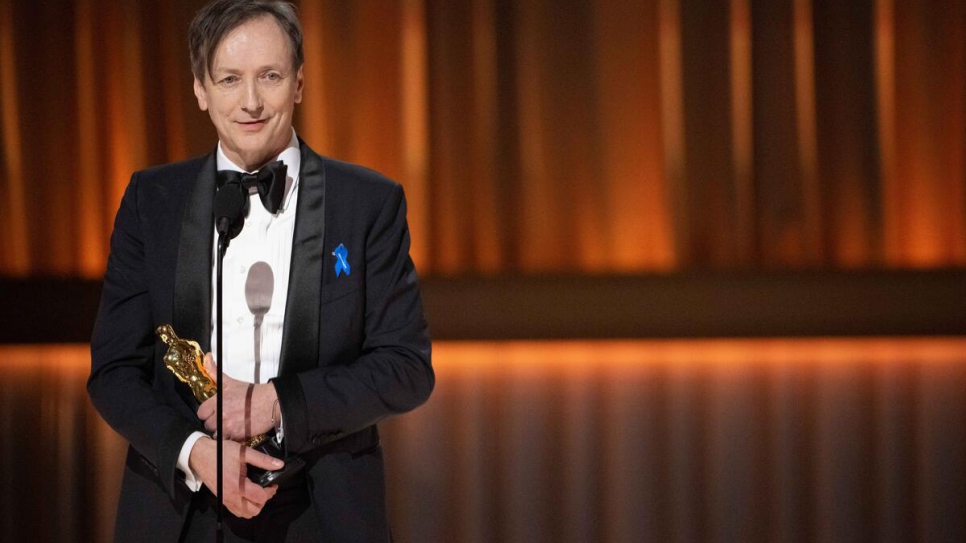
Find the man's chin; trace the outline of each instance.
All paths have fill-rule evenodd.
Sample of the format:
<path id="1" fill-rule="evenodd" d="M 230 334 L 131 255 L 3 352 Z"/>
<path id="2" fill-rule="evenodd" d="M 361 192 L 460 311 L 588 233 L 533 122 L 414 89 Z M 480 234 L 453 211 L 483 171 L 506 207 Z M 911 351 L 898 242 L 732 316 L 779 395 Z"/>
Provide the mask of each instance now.
<path id="1" fill-rule="evenodd" d="M 231 153 L 226 153 L 226 156 L 240 167 L 248 171 L 252 171 L 271 159 L 271 156 L 263 150 L 253 149 L 238 149 Z"/>
<path id="2" fill-rule="evenodd" d="M 282 137 L 270 137 L 266 130 L 256 134 L 245 134 L 233 133 L 230 141 L 231 145 L 225 145 L 222 139 L 224 148 L 232 150 L 228 158 L 243 160 L 238 165 L 247 169 L 256 168 L 271 160 L 284 149 L 288 142 L 289 133 L 282 142 Z"/>

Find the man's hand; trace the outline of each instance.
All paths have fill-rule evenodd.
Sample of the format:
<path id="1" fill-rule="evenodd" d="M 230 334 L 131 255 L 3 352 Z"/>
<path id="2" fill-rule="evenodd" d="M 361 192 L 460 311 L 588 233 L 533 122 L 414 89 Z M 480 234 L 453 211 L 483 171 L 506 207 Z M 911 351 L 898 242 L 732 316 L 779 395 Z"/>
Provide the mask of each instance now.
<path id="1" fill-rule="evenodd" d="M 226 440 L 223 445 L 224 449 L 223 480 L 224 504 L 231 513 L 241 518 L 251 518 L 259 514 L 267 501 L 275 495 L 277 489 L 275 485 L 263 488 L 246 477 L 248 464 L 267 470 L 277 470 L 285 465 L 282 461 L 238 443 Z M 189 459 L 190 468 L 213 494 L 217 494 L 217 444 L 215 440 L 205 437 L 198 440 L 192 448 Z"/>
<path id="2" fill-rule="evenodd" d="M 223 375 L 224 383 L 218 383 L 218 394 L 222 394 L 224 415 L 223 430 L 225 439 L 241 442 L 250 437 L 268 432 L 273 428 L 273 409 L 277 396 L 273 383 L 253 384 L 233 379 L 227 375 Z M 202 403 L 197 412 L 197 416 L 204 421 L 205 428 L 210 432 L 214 432 L 217 426 L 216 405 L 217 394 Z M 205 355 L 204 366 L 214 380 L 216 378 L 216 369 L 211 352 Z M 281 415 L 274 413 L 276 418 Z"/>

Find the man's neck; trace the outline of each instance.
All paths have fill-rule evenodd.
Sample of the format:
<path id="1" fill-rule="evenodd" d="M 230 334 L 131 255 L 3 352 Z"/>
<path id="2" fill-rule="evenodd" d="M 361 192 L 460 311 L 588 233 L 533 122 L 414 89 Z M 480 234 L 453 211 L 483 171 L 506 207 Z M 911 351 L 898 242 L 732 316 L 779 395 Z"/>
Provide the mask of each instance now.
<path id="1" fill-rule="evenodd" d="M 256 172 L 270 162 L 276 160 L 290 149 L 299 150 L 299 144 L 296 132 L 292 129 L 289 141 L 283 146 L 268 156 L 258 160 L 250 161 L 242 160 L 242 157 L 229 154 L 224 144 L 220 140 L 217 145 L 218 165 L 218 169 L 236 169 L 239 171 L 250 173 Z M 288 164 L 291 172 L 292 164 Z"/>

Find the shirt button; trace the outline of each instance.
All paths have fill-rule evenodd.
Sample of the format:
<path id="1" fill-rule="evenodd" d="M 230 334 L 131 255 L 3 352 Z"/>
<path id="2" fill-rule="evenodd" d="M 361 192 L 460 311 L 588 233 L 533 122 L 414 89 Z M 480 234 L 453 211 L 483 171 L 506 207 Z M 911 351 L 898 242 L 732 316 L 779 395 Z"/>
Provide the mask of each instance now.
<path id="1" fill-rule="evenodd" d="M 239 269 L 239 273 L 244 274 L 246 270 L 244 266 L 241 266 Z"/>
<path id="2" fill-rule="evenodd" d="M 244 319 L 241 317 L 240 316 L 237 320 L 238 323 L 241 324 L 243 323 Z"/>

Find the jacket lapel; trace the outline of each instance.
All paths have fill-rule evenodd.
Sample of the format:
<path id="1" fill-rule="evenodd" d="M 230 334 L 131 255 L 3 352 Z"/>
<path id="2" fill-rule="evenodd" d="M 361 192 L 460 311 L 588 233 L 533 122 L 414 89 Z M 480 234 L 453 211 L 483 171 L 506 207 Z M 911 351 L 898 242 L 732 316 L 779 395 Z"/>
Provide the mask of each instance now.
<path id="1" fill-rule="evenodd" d="M 216 187 L 216 177 L 215 154 L 211 153 L 203 165 L 190 195 L 182 222 L 175 276 L 173 319 L 172 326 L 180 338 L 196 340 L 206 353 L 210 348 L 212 295 L 211 291 L 213 223 L 212 214 L 213 197 Z"/>
<path id="2" fill-rule="evenodd" d="M 279 375 L 291 375 L 317 366 L 319 349 L 320 295 L 324 256 L 325 212 L 325 174 L 323 160 L 300 139 L 301 157 L 301 168 L 298 189 L 296 223 L 294 232 L 288 296 L 286 306 L 280 361 Z"/>

